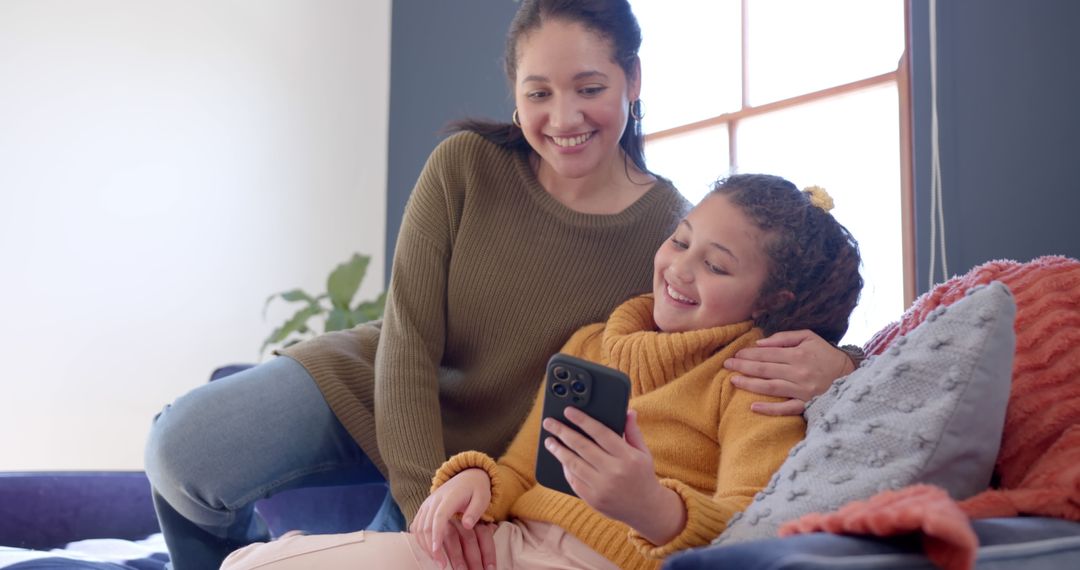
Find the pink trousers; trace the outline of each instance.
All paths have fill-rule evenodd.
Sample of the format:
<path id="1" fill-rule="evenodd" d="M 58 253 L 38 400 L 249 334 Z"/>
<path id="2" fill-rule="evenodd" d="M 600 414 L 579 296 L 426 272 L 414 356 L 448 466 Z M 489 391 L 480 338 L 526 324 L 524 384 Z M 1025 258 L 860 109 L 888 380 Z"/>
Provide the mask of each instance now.
<path id="1" fill-rule="evenodd" d="M 360 531 L 355 533 L 328 535 L 288 535 L 268 543 L 257 543 L 234 552 L 224 561 L 221 570 L 304 570 L 314 568 L 331 570 L 340 569 L 391 569 L 440 570 L 436 562 L 410 533 L 383 533 Z M 499 524 L 494 534 L 497 570 L 618 570 L 617 566 L 558 526 L 541 522 L 516 520 Z"/>

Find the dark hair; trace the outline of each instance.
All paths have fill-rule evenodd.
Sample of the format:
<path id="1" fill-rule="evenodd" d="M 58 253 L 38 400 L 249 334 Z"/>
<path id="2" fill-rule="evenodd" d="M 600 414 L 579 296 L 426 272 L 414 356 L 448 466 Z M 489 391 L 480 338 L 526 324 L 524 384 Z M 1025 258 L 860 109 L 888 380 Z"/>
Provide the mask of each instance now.
<path id="1" fill-rule="evenodd" d="M 769 272 L 759 297 L 763 313 L 755 321 L 755 325 L 762 328 L 767 335 L 786 330 L 809 329 L 831 343 L 837 343 L 847 331 L 850 314 L 856 306 L 863 283 L 859 270 L 861 259 L 857 242 L 850 232 L 825 210 L 811 203 L 809 195 L 784 178 L 761 174 L 740 174 L 718 181 L 709 195 L 717 194 L 725 196 L 768 236 L 765 251 L 769 259 Z M 782 295 L 784 291 L 792 292 L 793 298 Z"/>
<path id="2" fill-rule="evenodd" d="M 627 0 L 522 0 L 508 31 L 504 56 L 505 71 L 512 91 L 516 76 L 518 59 L 517 47 L 522 37 L 538 29 L 547 21 L 555 20 L 580 24 L 610 41 L 614 49 L 613 60 L 622 68 L 628 79 L 634 79 L 638 72 L 638 52 L 641 42 L 640 28 Z M 494 143 L 524 152 L 530 148 L 521 130 L 511 123 L 479 119 L 465 119 L 450 123 L 447 130 L 451 132 L 466 130 L 475 132 Z M 631 116 L 620 139 L 620 147 L 639 170 L 648 172 L 645 165 L 643 138 L 639 122 Z"/>

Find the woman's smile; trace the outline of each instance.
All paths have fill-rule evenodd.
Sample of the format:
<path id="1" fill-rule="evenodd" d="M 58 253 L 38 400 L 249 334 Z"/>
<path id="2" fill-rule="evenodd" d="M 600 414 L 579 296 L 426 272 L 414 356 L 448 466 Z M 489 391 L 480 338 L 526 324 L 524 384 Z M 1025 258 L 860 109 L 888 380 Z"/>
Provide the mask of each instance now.
<path id="1" fill-rule="evenodd" d="M 563 149 L 576 151 L 581 149 L 585 143 L 591 140 L 596 131 L 591 131 L 586 133 L 570 136 L 561 136 L 549 135 L 548 138 L 557 146 Z"/>

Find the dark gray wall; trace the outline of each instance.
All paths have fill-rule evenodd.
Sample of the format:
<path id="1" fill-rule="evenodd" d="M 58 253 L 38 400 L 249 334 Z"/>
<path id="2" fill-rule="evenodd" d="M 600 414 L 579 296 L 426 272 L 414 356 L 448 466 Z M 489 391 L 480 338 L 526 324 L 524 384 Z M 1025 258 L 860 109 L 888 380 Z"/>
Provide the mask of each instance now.
<path id="1" fill-rule="evenodd" d="M 518 5 L 514 0 L 394 0 L 392 6 L 390 99 L 385 276 L 389 279 L 392 256 L 404 206 L 427 157 L 443 136 L 440 132 L 448 122 L 468 116 L 509 119 L 513 106 L 502 65 L 505 33 Z"/>
<path id="2" fill-rule="evenodd" d="M 949 271 L 956 275 L 993 258 L 1027 259 L 1050 253 L 1080 258 L 1080 66 L 1080 2 L 1073 0 L 942 0 L 938 2 L 939 119 Z M 392 19 L 386 263 L 387 279 L 403 207 L 428 154 L 442 137 L 439 131 L 448 121 L 469 115 L 506 118 L 513 108 L 500 62 L 506 29 L 518 4 L 511 0 L 394 0 Z M 930 225 L 930 112 L 928 0 L 911 0 L 913 121 L 917 247 L 917 289 L 927 290 Z"/>
<path id="3" fill-rule="evenodd" d="M 1075 0 L 942 0 L 938 1 L 938 83 L 940 146 L 949 272 L 957 275 L 990 259 L 1008 258 L 1023 261 L 1045 254 L 1061 254 L 1080 258 L 1080 23 L 1080 3 Z M 927 0 L 911 0 L 911 15 L 914 121 L 918 291 L 927 290 L 930 225 L 930 138 L 929 17 Z M 940 281 L 940 265 L 935 281 Z"/>

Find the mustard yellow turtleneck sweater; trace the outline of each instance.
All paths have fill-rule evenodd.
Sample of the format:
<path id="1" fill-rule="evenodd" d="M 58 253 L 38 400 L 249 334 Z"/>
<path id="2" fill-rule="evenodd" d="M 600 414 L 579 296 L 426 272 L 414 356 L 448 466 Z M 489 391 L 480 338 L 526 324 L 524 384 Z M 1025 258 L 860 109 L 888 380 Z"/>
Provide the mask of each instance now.
<path id="1" fill-rule="evenodd" d="M 527 419 L 505 454 L 497 462 L 483 452 L 469 451 L 455 455 L 443 465 L 433 480 L 433 490 L 467 468 L 484 468 L 492 479 L 492 502 L 484 517 L 488 520 L 529 519 L 557 524 L 624 569 L 659 569 L 661 558 L 679 550 L 707 544 L 721 532 L 732 515 L 744 509 L 780 466 L 792 446 L 804 437 L 805 425 L 801 417 L 771 417 L 751 413 L 750 404 L 764 398 L 735 388 L 729 381 L 730 373 L 723 368 L 723 361 L 763 336 L 748 322 L 683 333 L 658 333 L 652 318 L 653 297 L 649 294 L 630 299 L 614 311 L 607 322 L 586 326 L 573 335 L 561 351 L 624 371 L 632 382 L 630 406 L 635 409 L 661 484 L 675 491 L 684 501 L 688 519 L 683 531 L 668 543 L 654 546 L 623 523 L 605 517 L 579 499 L 535 484 L 534 470 L 543 399 L 539 395 Z"/>

